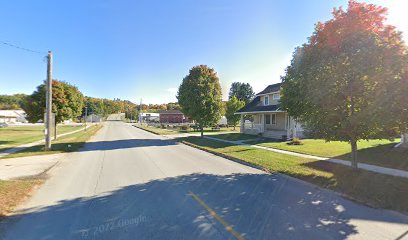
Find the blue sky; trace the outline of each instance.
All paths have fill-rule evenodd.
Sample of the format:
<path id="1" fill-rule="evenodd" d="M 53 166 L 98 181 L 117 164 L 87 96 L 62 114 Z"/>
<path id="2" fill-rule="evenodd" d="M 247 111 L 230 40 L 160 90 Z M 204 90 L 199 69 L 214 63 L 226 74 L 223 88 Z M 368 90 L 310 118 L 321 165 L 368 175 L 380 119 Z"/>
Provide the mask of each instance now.
<path id="1" fill-rule="evenodd" d="M 51 49 L 54 54 L 54 70 L 53 77 L 76 85 L 86 95 L 95 97 L 128 99 L 138 103 L 142 97 L 144 103 L 163 103 L 175 101 L 176 90 L 191 67 L 201 64 L 205 64 L 215 69 L 219 75 L 225 99 L 231 83 L 235 81 L 247 82 L 251 84 L 256 92 L 261 91 L 266 85 L 278 82 L 290 60 L 293 49 L 305 42 L 312 32 L 315 22 L 329 20 L 333 7 L 346 6 L 347 0 L 280 0 L 221 0 L 161 0 L 115 0 L 85 1 L 81 0 L 59 1 L 46 0 L 28 1 L 15 0 L 11 1 L 0 0 L 0 41 L 5 41 L 27 48 L 44 52 Z M 45 79 L 46 69 L 44 55 L 22 51 L 0 44 L 0 94 L 30 93 Z M 389 21 L 403 31 L 407 42 L 408 20 L 404 11 L 408 8 L 407 0 L 375 0 L 369 1 L 389 8 Z"/>

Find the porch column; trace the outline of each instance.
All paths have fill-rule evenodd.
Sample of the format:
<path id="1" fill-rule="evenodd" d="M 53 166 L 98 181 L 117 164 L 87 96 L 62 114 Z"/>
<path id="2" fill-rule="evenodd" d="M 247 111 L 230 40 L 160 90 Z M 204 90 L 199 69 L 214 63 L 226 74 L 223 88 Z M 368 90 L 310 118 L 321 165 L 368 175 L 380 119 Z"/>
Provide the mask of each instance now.
<path id="1" fill-rule="evenodd" d="M 289 114 L 286 113 L 286 126 L 287 134 L 287 138 L 290 138 L 291 130 L 291 116 L 290 118 Z"/>
<path id="2" fill-rule="evenodd" d="M 297 138 L 296 124 L 297 124 L 293 118 L 291 118 L 292 122 L 291 127 L 292 125 L 292 138 Z"/>
<path id="3" fill-rule="evenodd" d="M 243 133 L 245 129 L 244 122 L 244 114 L 240 114 L 240 132 Z"/>

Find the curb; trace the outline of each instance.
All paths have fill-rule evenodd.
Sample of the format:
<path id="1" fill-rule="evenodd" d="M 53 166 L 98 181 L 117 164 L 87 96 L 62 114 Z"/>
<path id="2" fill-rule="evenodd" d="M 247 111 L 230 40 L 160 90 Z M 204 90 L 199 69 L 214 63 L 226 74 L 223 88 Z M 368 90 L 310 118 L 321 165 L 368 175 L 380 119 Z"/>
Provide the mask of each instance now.
<path id="1" fill-rule="evenodd" d="M 368 203 L 360 201 L 346 194 L 339 192 L 326 188 L 320 186 L 303 180 L 286 174 L 275 171 L 271 171 L 256 164 L 247 162 L 240 159 L 210 150 L 204 148 L 194 144 L 182 140 L 181 143 L 194 148 L 207 152 L 220 157 L 225 158 L 234 162 L 248 166 L 262 171 L 268 174 L 275 174 L 280 176 L 284 178 L 292 180 L 304 185 L 312 187 L 324 192 L 329 192 L 350 201 L 369 207 L 375 209 L 388 212 L 398 216 L 408 216 L 404 213 L 392 210 L 384 209 L 377 206 L 372 205 Z"/>

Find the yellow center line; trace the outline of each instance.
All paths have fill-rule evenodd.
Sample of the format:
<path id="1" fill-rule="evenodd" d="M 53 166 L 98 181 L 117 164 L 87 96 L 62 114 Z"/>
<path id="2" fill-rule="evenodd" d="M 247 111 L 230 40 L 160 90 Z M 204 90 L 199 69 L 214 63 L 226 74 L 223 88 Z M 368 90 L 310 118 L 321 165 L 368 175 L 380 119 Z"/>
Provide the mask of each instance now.
<path id="1" fill-rule="evenodd" d="M 190 193 L 189 194 L 202 206 L 209 212 L 211 216 L 212 216 L 225 227 L 225 229 L 233 235 L 236 239 L 241 240 L 245 240 L 245 239 L 241 234 L 236 231 L 226 222 L 212 209 L 200 198 L 194 193 L 190 191 Z"/>

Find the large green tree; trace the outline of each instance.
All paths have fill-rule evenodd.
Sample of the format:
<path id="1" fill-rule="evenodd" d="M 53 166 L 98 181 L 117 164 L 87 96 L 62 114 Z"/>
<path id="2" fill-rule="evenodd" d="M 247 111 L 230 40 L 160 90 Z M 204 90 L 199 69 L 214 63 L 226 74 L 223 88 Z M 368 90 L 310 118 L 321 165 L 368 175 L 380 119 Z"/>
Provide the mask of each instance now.
<path id="1" fill-rule="evenodd" d="M 208 126 L 215 125 L 221 117 L 222 99 L 222 94 L 219 79 L 215 70 L 204 65 L 200 65 L 192 68 L 187 76 L 183 80 L 178 90 L 177 98 L 184 114 L 190 116 L 199 124 L 201 131 L 201 136 L 203 136 L 203 127 Z"/>
<path id="2" fill-rule="evenodd" d="M 238 124 L 240 119 L 240 115 L 235 114 L 238 110 L 245 106 L 245 102 L 243 101 L 238 100 L 237 97 L 233 96 L 226 104 L 226 116 L 228 124 L 233 126 L 235 131 L 235 129 L 236 125 Z"/>
<path id="3" fill-rule="evenodd" d="M 71 119 L 75 119 L 80 116 L 82 112 L 84 104 L 84 98 L 82 94 L 78 89 L 78 88 L 65 82 L 53 80 L 52 85 L 52 103 L 52 112 L 55 113 L 55 122 L 59 123 L 65 120 Z M 41 84 L 36 88 L 38 89 L 28 96 L 22 106 L 27 114 L 27 119 L 31 122 L 36 122 L 44 119 L 45 108 L 46 100 L 46 88 L 45 84 Z"/>
<path id="4" fill-rule="evenodd" d="M 281 102 L 283 107 L 293 116 L 304 123 L 313 136 L 323 138 L 328 141 L 335 140 L 347 141 L 351 144 L 352 154 L 352 166 L 357 168 L 357 142 L 362 139 L 379 138 L 391 138 L 396 136 L 396 131 L 403 131 L 407 122 L 407 104 L 402 102 L 403 96 L 407 91 L 408 84 L 406 79 L 407 61 L 407 49 L 401 38 L 401 33 L 395 30 L 395 27 L 384 24 L 386 9 L 375 5 L 349 1 L 347 11 L 341 9 L 334 9 L 332 19 L 324 23 L 318 23 L 313 34 L 307 43 L 297 49 L 283 79 L 283 86 Z"/>
<path id="5" fill-rule="evenodd" d="M 247 104 L 254 98 L 255 94 L 255 93 L 252 88 L 252 87 L 249 83 L 233 82 L 231 85 L 229 92 L 229 99 L 230 99 L 235 96 L 238 100 L 243 101 Z"/>

